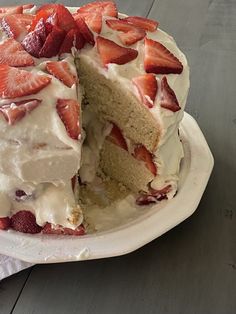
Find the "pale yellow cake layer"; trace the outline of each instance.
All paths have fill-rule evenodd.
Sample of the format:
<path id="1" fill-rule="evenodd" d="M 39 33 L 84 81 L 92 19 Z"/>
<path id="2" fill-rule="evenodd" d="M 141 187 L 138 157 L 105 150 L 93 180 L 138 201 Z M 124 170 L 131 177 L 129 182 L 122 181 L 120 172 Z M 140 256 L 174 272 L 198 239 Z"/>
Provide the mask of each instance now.
<path id="1" fill-rule="evenodd" d="M 122 131 L 125 136 L 133 141 L 133 142 L 143 144 L 149 151 L 153 152 L 156 150 L 160 137 L 161 127 L 146 107 L 140 103 L 134 95 L 117 81 L 112 81 L 107 79 L 94 68 L 93 65 L 88 62 L 86 58 L 80 58 L 77 63 L 78 63 L 79 77 L 81 85 L 84 87 L 85 92 L 85 96 L 89 103 L 102 119 L 114 122 Z"/>
<path id="2" fill-rule="evenodd" d="M 100 167 L 101 167 L 105 174 L 118 181 L 121 182 L 130 189 L 135 192 L 142 191 L 147 191 L 147 184 L 152 181 L 154 177 L 152 173 L 146 168 L 145 164 L 137 160 L 125 150 L 107 140 L 105 140 L 101 153 Z"/>

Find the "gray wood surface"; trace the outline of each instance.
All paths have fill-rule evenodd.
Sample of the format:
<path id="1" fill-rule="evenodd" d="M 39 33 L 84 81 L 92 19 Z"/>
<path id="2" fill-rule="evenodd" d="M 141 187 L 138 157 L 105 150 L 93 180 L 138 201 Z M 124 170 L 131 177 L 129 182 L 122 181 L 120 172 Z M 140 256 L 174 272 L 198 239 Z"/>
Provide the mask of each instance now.
<path id="1" fill-rule="evenodd" d="M 14 314 L 59 314 L 70 313 L 91 314 L 95 313 L 102 314 L 142 314 L 236 314 L 236 195 L 234 187 L 236 176 L 236 89 L 235 81 L 236 69 L 236 0 L 161 0 L 151 1 L 119 0 L 119 10 L 130 14 L 147 15 L 160 21 L 161 28 L 173 35 L 181 48 L 186 53 L 191 69 L 191 88 L 186 110 L 195 117 L 207 139 L 215 158 L 215 167 L 211 178 L 197 211 L 191 218 L 161 237 L 137 251 L 126 256 L 102 260 L 54 265 L 35 266 L 26 283 L 27 271 L 3 281 L 0 285 L 0 314 L 9 314 L 12 306 Z M 82 1 L 66 1 L 67 5 L 79 5 Z"/>

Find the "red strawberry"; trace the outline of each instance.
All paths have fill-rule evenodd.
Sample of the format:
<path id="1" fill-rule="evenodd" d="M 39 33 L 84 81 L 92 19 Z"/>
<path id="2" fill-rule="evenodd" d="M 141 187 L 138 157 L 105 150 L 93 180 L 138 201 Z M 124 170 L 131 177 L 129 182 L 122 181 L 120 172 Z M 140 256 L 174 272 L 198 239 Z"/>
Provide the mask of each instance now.
<path id="1" fill-rule="evenodd" d="M 85 40 L 81 33 L 80 34 L 79 30 L 75 28 L 76 29 L 72 29 L 67 33 L 65 38 L 60 48 L 59 55 L 63 54 L 64 53 L 71 53 L 72 46 L 79 50 L 83 48 L 85 44 Z"/>
<path id="2" fill-rule="evenodd" d="M 19 22 L 20 21 L 13 16 L 15 15 L 10 15 L 3 17 L 3 18 L 1 22 L 3 30 L 7 33 L 8 36 L 14 38 L 19 41 L 20 41 L 24 38 L 27 33 L 27 29 L 25 25 L 24 24 Z"/>
<path id="3" fill-rule="evenodd" d="M 78 17 L 76 21 L 76 24 L 79 30 L 79 31 L 83 36 L 86 41 L 87 42 L 92 45 L 96 44 L 95 43 L 93 34 L 90 30 L 85 22 L 82 18 Z"/>
<path id="4" fill-rule="evenodd" d="M 151 188 L 149 188 L 149 190 L 150 194 L 141 194 L 136 200 L 136 204 L 139 205 L 148 205 L 152 203 L 157 203 L 157 202 L 162 200 L 167 199 L 167 195 L 171 190 L 172 189 L 171 185 L 167 185 L 167 186 L 160 190 L 155 190 Z"/>
<path id="5" fill-rule="evenodd" d="M 47 71 L 65 84 L 66 86 L 71 87 L 76 83 L 76 78 L 71 72 L 68 63 L 65 61 L 53 61 L 47 63 L 46 66 Z"/>
<path id="6" fill-rule="evenodd" d="M 158 22 L 153 20 L 142 17 L 136 16 L 130 16 L 121 20 L 124 21 L 124 20 L 131 24 L 135 26 L 143 29 L 147 31 L 154 32 L 157 28 L 159 24 Z"/>
<path id="7" fill-rule="evenodd" d="M 79 103 L 75 100 L 71 99 L 58 99 L 56 108 L 59 116 L 64 124 L 68 134 L 72 139 L 77 140 L 78 140 L 81 130 L 80 132 L 79 117 L 80 111 L 80 107 Z"/>
<path id="8" fill-rule="evenodd" d="M 57 19 L 57 24 L 61 29 L 66 31 L 67 32 L 71 29 L 76 27 L 76 25 L 74 19 L 72 15 L 66 7 L 60 4 L 58 4 L 56 9 Z"/>
<path id="9" fill-rule="evenodd" d="M 122 148 L 127 151 L 128 151 L 127 143 L 126 142 L 120 129 L 114 124 L 113 125 L 111 132 L 107 138 L 110 141 L 114 144 L 121 147 Z"/>
<path id="10" fill-rule="evenodd" d="M 24 5 L 23 6 L 23 10 L 30 9 L 34 7 L 36 5 L 32 4 L 26 4 Z"/>
<path id="11" fill-rule="evenodd" d="M 167 74 L 171 73 L 175 74 L 179 74 L 183 71 L 183 67 L 180 61 L 164 46 L 160 43 L 151 39 L 145 38 L 144 67 L 147 73 L 163 74 Z"/>
<path id="12" fill-rule="evenodd" d="M 110 63 L 123 64 L 125 64 L 135 59 L 138 55 L 138 51 L 134 49 L 128 48 L 123 47 L 118 45 L 114 42 L 110 40 L 100 36 L 98 36 L 96 41 L 97 43 L 97 48 L 103 64 L 105 66 Z"/>
<path id="13" fill-rule="evenodd" d="M 47 234 L 64 235 L 80 236 L 85 234 L 85 229 L 83 225 L 78 226 L 76 229 L 64 228 L 63 226 L 59 225 L 54 225 L 50 223 L 46 223 L 42 230 L 42 233 Z"/>
<path id="14" fill-rule="evenodd" d="M 23 13 L 23 7 L 21 6 L 11 6 L 9 7 L 0 7 L 0 17 L 2 13 L 3 14 L 10 15 L 12 14 L 19 13 Z"/>
<path id="15" fill-rule="evenodd" d="M 45 57 L 49 58 L 57 55 L 60 49 L 60 47 L 65 37 L 65 31 L 61 29 L 54 25 L 52 30 L 47 37 L 45 42 L 39 54 L 40 57 Z"/>
<path id="16" fill-rule="evenodd" d="M 41 51 L 43 44 L 41 37 L 34 31 L 31 32 L 27 34 L 22 42 L 22 45 L 27 52 L 31 55 L 37 58 L 39 58 L 39 52 Z"/>
<path id="17" fill-rule="evenodd" d="M 8 98 L 14 98 L 29 95 L 35 94 L 45 87 L 51 82 L 51 78 L 45 75 L 40 75 L 29 72 L 11 67 L 7 65 L 0 65 L 0 78 L 1 76 L 0 85 L 0 97 L 7 99 Z"/>
<path id="18" fill-rule="evenodd" d="M 38 12 L 34 18 L 33 18 L 29 31 L 33 31 L 40 20 L 43 20 L 44 22 L 45 23 L 49 17 L 50 16 L 48 12 L 43 11 L 39 11 L 41 12 Z"/>
<path id="19" fill-rule="evenodd" d="M 23 210 L 18 212 L 11 217 L 11 228 L 17 231 L 25 233 L 35 234 L 41 232 L 42 228 L 36 223 L 36 219 L 35 216 L 29 211 Z"/>
<path id="20" fill-rule="evenodd" d="M 139 28 L 136 27 L 130 24 L 126 21 L 116 19 L 118 20 L 106 20 L 106 24 L 111 28 L 114 30 L 121 31 L 124 33 L 117 34 L 123 44 L 127 45 L 131 45 L 144 38 L 146 34 L 146 33 L 143 29 Z"/>
<path id="21" fill-rule="evenodd" d="M 44 43 L 48 34 L 47 33 L 46 26 L 44 21 L 43 18 L 41 18 L 36 25 L 34 31 L 41 39 L 43 43 Z"/>
<path id="22" fill-rule="evenodd" d="M 110 1 L 96 1 L 98 2 L 94 2 L 86 4 L 78 9 L 77 12 L 80 13 L 94 13 L 94 12 L 102 14 L 102 16 L 106 16 L 117 17 L 118 15 L 117 7 L 116 6 L 114 2 Z"/>
<path id="23" fill-rule="evenodd" d="M 85 19 L 84 20 L 85 22 L 91 30 L 99 34 L 101 32 L 102 26 L 102 16 L 100 13 L 94 12 L 90 12 L 92 13 L 77 13 L 73 14 L 75 21 L 79 18 Z"/>
<path id="24" fill-rule="evenodd" d="M 157 170 L 155 164 L 154 164 L 152 159 L 153 159 L 152 155 L 143 145 L 139 145 L 135 147 L 134 152 L 134 157 L 138 160 L 145 162 L 147 169 L 149 169 L 155 177 L 157 174 Z"/>
<path id="25" fill-rule="evenodd" d="M 48 4 L 41 6 L 37 11 L 36 18 L 40 16 L 50 17 L 54 16 L 55 18 L 56 23 L 53 25 L 56 25 L 61 29 L 67 32 L 76 26 L 75 23 L 73 16 L 65 6 L 60 4 Z"/>
<path id="26" fill-rule="evenodd" d="M 132 79 L 133 84 L 137 87 L 139 94 L 141 102 L 147 106 L 148 108 L 152 108 L 153 107 L 156 96 L 158 89 L 157 81 L 155 75 L 151 74 L 146 74 L 139 76 Z"/>
<path id="27" fill-rule="evenodd" d="M 32 22 L 34 18 L 34 15 L 30 14 L 15 14 L 13 15 L 16 20 L 17 18 L 18 23 L 22 24 L 28 29 Z"/>
<path id="28" fill-rule="evenodd" d="M 169 85 L 167 80 L 166 76 L 164 76 L 161 81 L 161 99 L 160 103 L 161 107 L 170 110 L 174 112 L 178 111 L 182 108 L 179 105 L 177 98 L 174 92 Z"/>
<path id="29" fill-rule="evenodd" d="M 20 67 L 29 66 L 34 64 L 34 61 L 32 57 L 23 49 L 22 45 L 13 39 L 8 39 L 0 45 L 0 64 L 7 64 L 11 66 Z"/>
<path id="30" fill-rule="evenodd" d="M 4 217 L 0 218 L 0 230 L 5 230 L 9 229 L 10 225 L 10 218 L 8 217 Z"/>
<path id="31" fill-rule="evenodd" d="M 27 99 L 27 100 L 16 102 L 11 102 L 7 104 L 5 104 L 0 107 L 0 111 L 3 115 L 8 124 L 12 125 L 19 121 L 20 120 L 28 113 L 29 113 L 37 107 L 41 102 L 41 100 L 35 99 Z"/>

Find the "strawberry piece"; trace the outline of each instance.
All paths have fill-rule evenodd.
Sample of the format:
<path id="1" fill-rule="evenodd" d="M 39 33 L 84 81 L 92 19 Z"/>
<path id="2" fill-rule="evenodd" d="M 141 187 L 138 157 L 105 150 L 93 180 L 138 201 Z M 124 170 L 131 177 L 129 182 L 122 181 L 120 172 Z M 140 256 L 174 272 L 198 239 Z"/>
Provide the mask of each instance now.
<path id="1" fill-rule="evenodd" d="M 35 234 L 41 232 L 42 228 L 36 223 L 36 219 L 35 216 L 29 211 L 23 210 L 18 212 L 11 217 L 11 228 L 17 231 L 25 233 Z"/>
<path id="2" fill-rule="evenodd" d="M 56 9 L 57 19 L 57 25 L 63 30 L 67 32 L 71 29 L 76 27 L 76 25 L 74 19 L 72 15 L 66 7 L 60 4 L 58 4 Z"/>
<path id="3" fill-rule="evenodd" d="M 5 99 L 10 98 L 14 98 L 29 95 L 35 94 L 47 86 L 51 82 L 51 78 L 45 75 L 40 75 L 29 72 L 5 65 L 0 65 L 0 78 L 1 76 L 0 85 L 0 97 Z"/>
<path id="4" fill-rule="evenodd" d="M 60 48 L 59 55 L 60 55 L 63 53 L 71 53 L 72 46 L 79 50 L 83 48 L 85 44 L 85 40 L 81 33 L 80 33 L 78 29 L 74 28 L 76 29 L 72 29 L 67 33 L 65 38 Z"/>
<path id="5" fill-rule="evenodd" d="M 3 18 L 1 22 L 3 30 L 7 33 L 8 37 L 11 37 L 19 41 L 20 41 L 24 38 L 27 33 L 27 29 L 25 25 L 22 23 L 20 23 L 18 19 L 16 19 L 14 15 L 10 15 L 3 17 Z"/>
<path id="6" fill-rule="evenodd" d="M 77 13 L 73 14 L 75 21 L 79 18 L 82 18 L 91 30 L 99 34 L 101 32 L 102 26 L 102 16 L 100 13 L 94 12 L 88 13 L 84 12 L 86 13 Z"/>
<path id="7" fill-rule="evenodd" d="M 117 8 L 114 2 L 110 1 L 96 1 L 98 2 L 94 2 L 86 4 L 78 9 L 77 12 L 80 13 L 99 13 L 103 16 L 105 16 L 118 17 L 118 13 Z"/>
<path id="8" fill-rule="evenodd" d="M 49 58 L 57 55 L 60 49 L 60 47 L 65 37 L 65 31 L 61 29 L 54 25 L 52 30 L 47 37 L 45 42 L 42 48 L 39 53 L 40 58 L 41 57 L 45 57 Z"/>
<path id="9" fill-rule="evenodd" d="M 76 229 L 64 228 L 63 226 L 59 225 L 55 225 L 50 223 L 46 223 L 42 230 L 42 233 L 47 234 L 64 235 L 80 236 L 85 235 L 85 229 L 83 225 L 78 226 Z"/>
<path id="10" fill-rule="evenodd" d="M 36 5 L 32 4 L 24 4 L 23 6 L 23 10 L 30 9 L 31 9 Z"/>
<path id="11" fill-rule="evenodd" d="M 80 107 L 79 103 L 75 100 L 71 99 L 58 99 L 56 107 L 57 109 L 58 114 L 62 121 L 63 122 L 68 134 L 72 139 L 77 140 L 78 140 L 81 130 L 80 132 L 79 117 L 80 111 Z"/>
<path id="12" fill-rule="evenodd" d="M 19 5 L 21 6 L 16 6 L 4 7 L 0 7 L 0 17 L 2 13 L 3 14 L 9 15 L 19 13 L 23 13 L 23 6 Z"/>
<path id="13" fill-rule="evenodd" d="M 172 189 L 171 185 L 167 185 L 167 186 L 160 190 L 155 190 L 151 188 L 149 188 L 150 195 L 149 193 L 147 194 L 145 193 L 140 195 L 136 200 L 136 204 L 139 205 L 148 205 L 152 203 L 157 203 L 157 202 L 162 200 L 167 199 L 167 195 L 171 190 Z"/>
<path id="14" fill-rule="evenodd" d="M 151 153 L 142 145 L 139 145 L 135 147 L 134 152 L 134 157 L 138 160 L 145 162 L 147 168 L 155 177 L 157 174 L 157 170 L 155 164 L 153 162 L 152 158 L 153 158 Z"/>
<path id="15" fill-rule="evenodd" d="M 44 22 L 45 23 L 49 17 L 51 15 L 48 12 L 44 11 L 40 11 L 40 13 L 39 11 L 33 19 L 31 24 L 30 31 L 33 31 L 40 20 L 43 20 Z"/>
<path id="16" fill-rule="evenodd" d="M 154 106 L 154 102 L 157 94 L 158 88 L 158 86 L 156 78 L 153 74 L 145 74 L 140 76 L 139 76 L 132 79 L 133 84 L 137 87 L 139 93 L 140 99 L 141 102 L 149 108 L 151 108 Z"/>
<path id="17" fill-rule="evenodd" d="M 76 21 L 76 24 L 78 28 L 80 33 L 81 33 L 85 40 L 87 42 L 92 45 L 96 44 L 95 43 L 93 34 L 90 30 L 85 22 L 82 18 L 78 17 Z"/>
<path id="18" fill-rule="evenodd" d="M 44 20 L 42 19 L 44 18 L 41 18 L 36 25 L 34 31 L 41 39 L 43 43 L 44 43 L 48 34 L 47 33 L 47 32 Z"/>
<path id="19" fill-rule="evenodd" d="M 13 15 L 16 20 L 17 18 L 18 23 L 22 24 L 28 29 L 32 22 L 34 18 L 34 15 L 30 14 L 15 14 Z"/>
<path id="20" fill-rule="evenodd" d="M 121 31 L 124 33 L 117 34 L 123 44 L 127 45 L 131 45 L 144 38 L 146 34 L 146 33 L 143 29 L 139 28 L 136 27 L 128 23 L 128 22 L 124 20 L 120 20 L 116 19 L 118 20 L 106 20 L 106 24 L 111 28 L 114 30 Z"/>
<path id="21" fill-rule="evenodd" d="M 61 29 L 67 32 L 71 29 L 76 27 L 76 25 L 73 16 L 65 6 L 60 4 L 48 4 L 41 6 L 37 11 L 36 18 L 44 16 L 46 19 L 43 21 L 47 21 L 45 20 L 50 17 L 53 17 L 55 22 L 53 23 L 50 22 L 51 24 L 56 25 Z"/>
<path id="22" fill-rule="evenodd" d="M 135 59 L 138 55 L 138 51 L 134 49 L 128 48 L 123 47 L 108 39 L 98 36 L 96 41 L 97 43 L 97 48 L 102 62 L 104 66 L 105 66 L 110 63 L 115 63 L 121 65 L 121 64 L 125 64 Z"/>
<path id="23" fill-rule="evenodd" d="M 68 63 L 65 61 L 54 61 L 46 63 L 46 67 L 47 71 L 55 77 L 64 83 L 66 86 L 71 87 L 76 83 L 76 78 L 71 72 Z"/>
<path id="24" fill-rule="evenodd" d="M 3 115 L 5 119 L 8 123 L 9 125 L 13 125 L 14 124 L 20 120 L 28 113 L 29 113 L 37 107 L 41 102 L 41 100 L 35 99 L 28 99 L 26 100 L 17 102 L 13 102 L 6 104 L 5 104 L 0 107 L 0 111 Z"/>
<path id="25" fill-rule="evenodd" d="M 109 141 L 118 146 L 122 148 L 127 151 L 128 151 L 128 147 L 125 139 L 120 129 L 114 124 L 113 125 L 111 132 L 107 138 Z"/>
<path id="26" fill-rule="evenodd" d="M 172 111 L 172 112 L 176 112 L 180 110 L 181 108 L 179 105 L 177 98 L 174 92 L 169 85 L 167 80 L 166 76 L 164 76 L 161 81 L 161 99 L 160 103 L 161 107 Z"/>
<path id="27" fill-rule="evenodd" d="M 145 37 L 144 67 L 147 73 L 164 74 L 170 74 L 168 73 L 178 74 L 182 73 L 183 69 L 183 66 L 181 62 L 164 46 L 160 43 L 156 41 L 146 38 Z"/>
<path id="28" fill-rule="evenodd" d="M 27 52 L 31 55 L 37 58 L 39 58 L 39 52 L 41 51 L 43 44 L 42 40 L 40 37 L 36 32 L 33 31 L 27 34 L 22 42 L 22 45 Z"/>
<path id="29" fill-rule="evenodd" d="M 159 24 L 158 22 L 153 20 L 142 17 L 136 16 L 129 16 L 129 17 L 122 19 L 122 21 L 126 21 L 131 24 L 135 26 L 143 29 L 147 31 L 154 32 L 157 28 Z"/>
<path id="30" fill-rule="evenodd" d="M 6 230 L 10 228 L 10 218 L 8 217 L 3 217 L 1 218 L 0 219 L 0 230 Z"/>
<path id="31" fill-rule="evenodd" d="M 13 39 L 9 39 L 2 43 L 1 45 L 0 43 L 0 64 L 7 64 L 10 66 L 20 67 L 29 66 L 34 64 L 34 61 L 32 57 L 23 49 L 22 45 Z"/>

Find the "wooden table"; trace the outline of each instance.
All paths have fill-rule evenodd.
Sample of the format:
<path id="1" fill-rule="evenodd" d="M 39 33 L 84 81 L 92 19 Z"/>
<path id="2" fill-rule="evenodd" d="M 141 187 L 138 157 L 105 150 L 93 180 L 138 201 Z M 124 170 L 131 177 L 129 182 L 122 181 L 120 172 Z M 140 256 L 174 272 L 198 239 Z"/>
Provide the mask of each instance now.
<path id="1" fill-rule="evenodd" d="M 141 15 L 156 19 L 160 22 L 161 28 L 173 35 L 182 50 L 186 53 L 191 68 L 191 87 L 186 110 L 195 117 L 204 133 L 215 158 L 215 167 L 209 183 L 196 213 L 186 221 L 156 240 L 135 252 L 125 256 L 108 259 L 73 263 L 36 266 L 0 282 L 0 314 L 29 314 L 77 314 L 92 313 L 107 314 L 157 314 L 236 314 L 236 308 L 236 141 L 236 0 L 119 0 L 118 5 L 120 11 L 133 15 Z M 87 1 L 67 0 L 66 5 L 79 5 Z M 5 1 L 1 0 L 1 4 L 14 4 L 14 1 Z M 40 0 L 36 3 L 44 2 Z"/>

